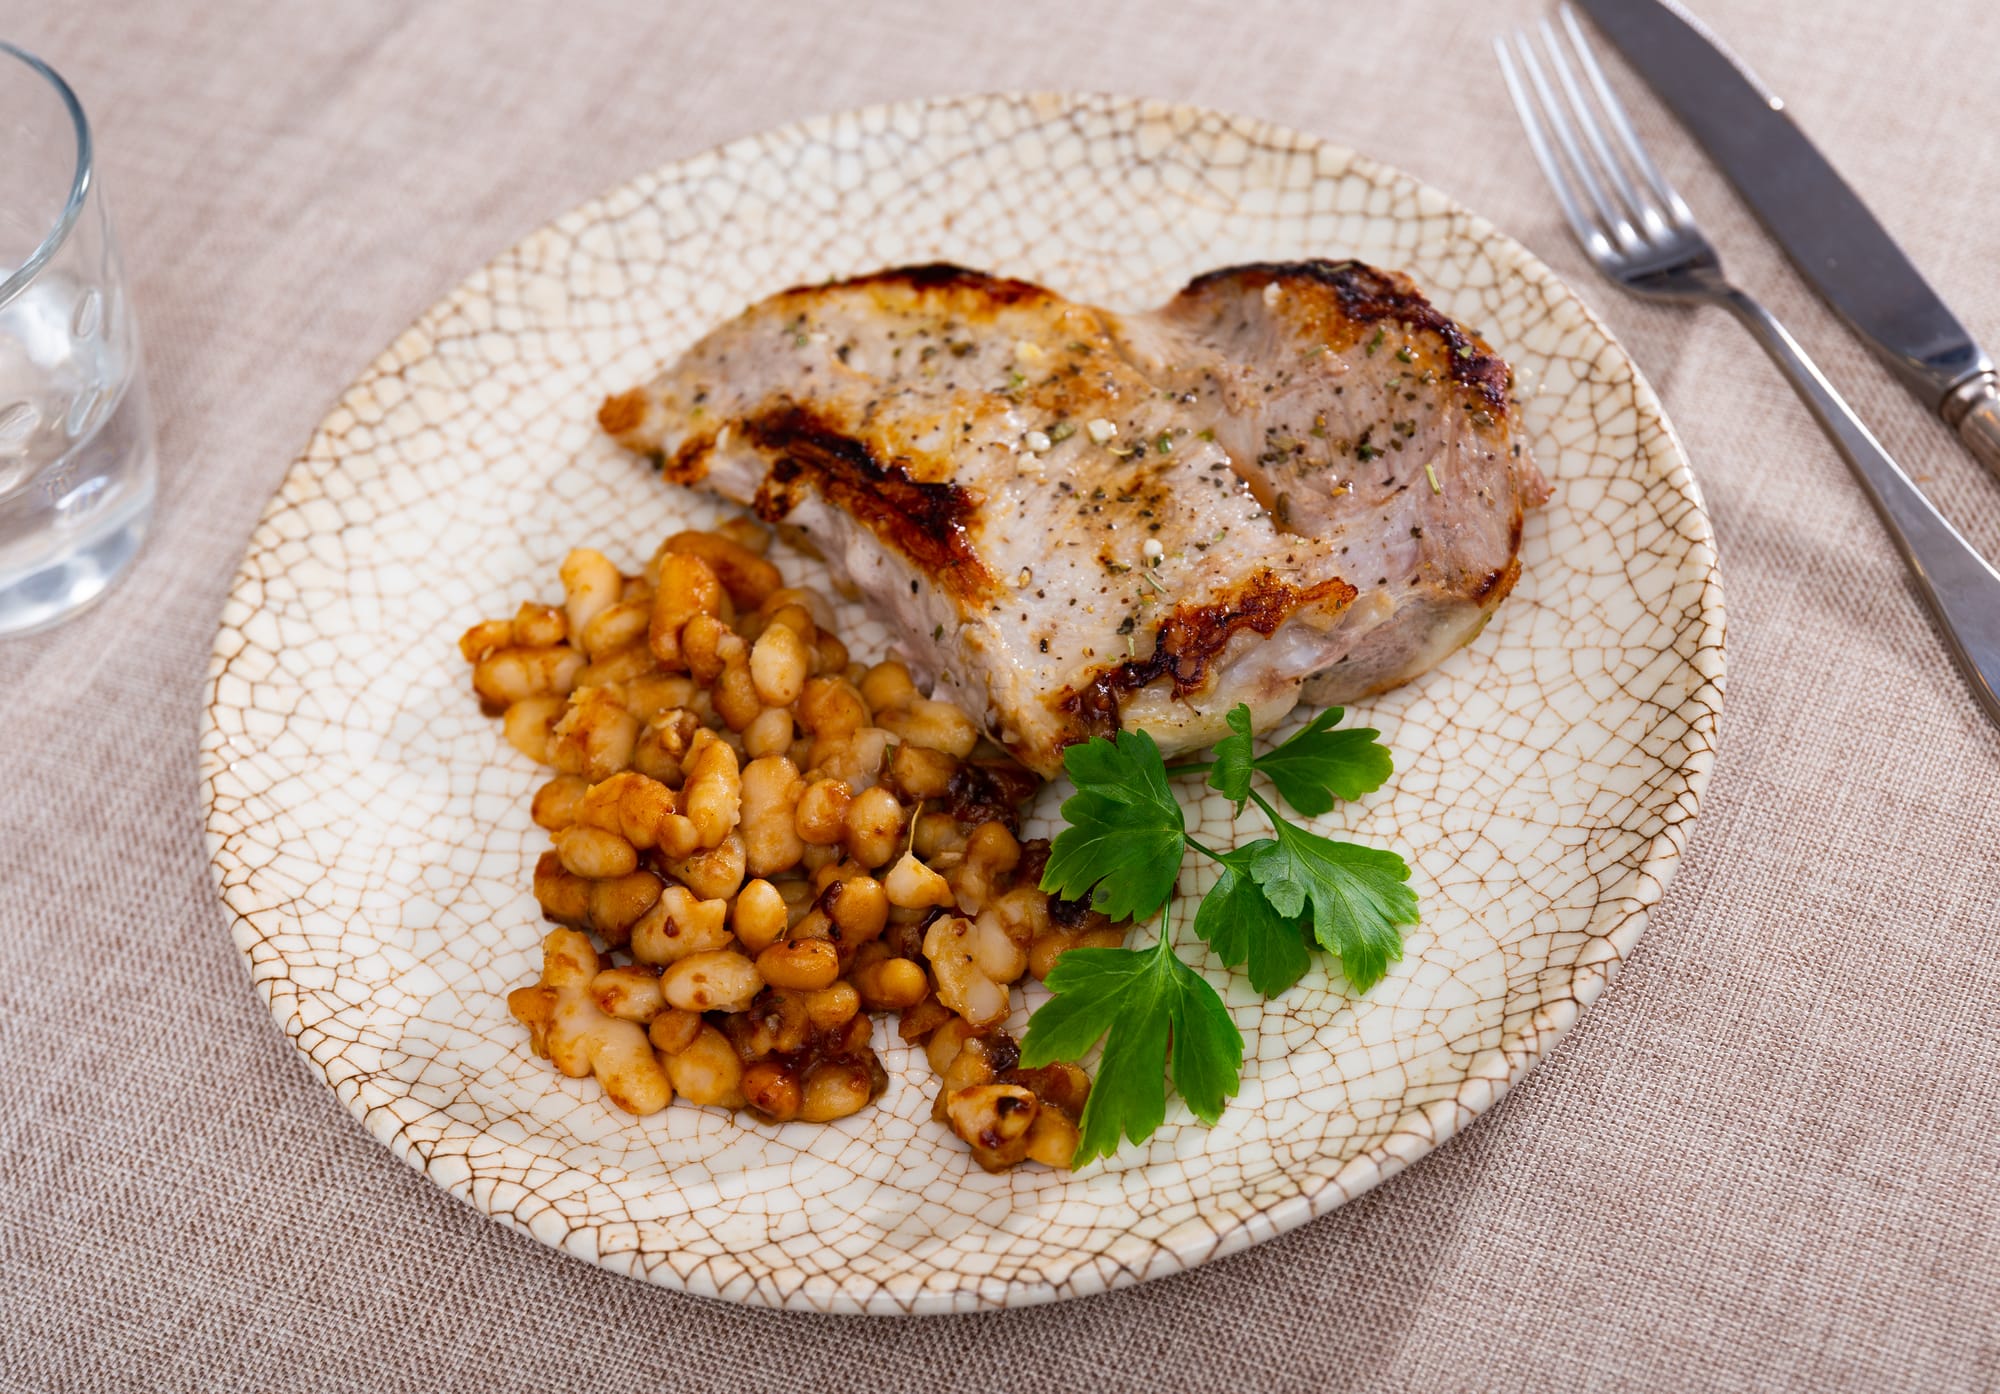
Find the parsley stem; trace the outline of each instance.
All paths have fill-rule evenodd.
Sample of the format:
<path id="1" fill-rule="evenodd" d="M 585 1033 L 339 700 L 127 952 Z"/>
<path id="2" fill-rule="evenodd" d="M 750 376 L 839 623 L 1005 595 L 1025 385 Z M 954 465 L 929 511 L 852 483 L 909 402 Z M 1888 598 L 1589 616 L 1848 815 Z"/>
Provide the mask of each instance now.
<path id="1" fill-rule="evenodd" d="M 1255 802 L 1265 814 L 1275 828 L 1287 821 L 1262 796 L 1253 789 L 1248 791 L 1248 798 Z"/>
<path id="2" fill-rule="evenodd" d="M 1200 762 L 1185 762 L 1165 766 L 1165 773 L 1170 777 L 1188 774 L 1206 772 L 1214 768 L 1214 761 L 1202 761 Z"/>
<path id="3" fill-rule="evenodd" d="M 1191 837 L 1183 837 L 1186 844 L 1218 863 L 1226 863 L 1226 856 L 1211 849 L 1196 841 Z"/>

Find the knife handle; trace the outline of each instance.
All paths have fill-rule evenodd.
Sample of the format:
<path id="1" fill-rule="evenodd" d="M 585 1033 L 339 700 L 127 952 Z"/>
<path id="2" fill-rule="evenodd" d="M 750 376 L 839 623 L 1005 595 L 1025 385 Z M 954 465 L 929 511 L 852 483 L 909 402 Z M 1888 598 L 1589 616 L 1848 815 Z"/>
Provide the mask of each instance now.
<path id="1" fill-rule="evenodd" d="M 1905 561 L 1975 697 L 1992 721 L 2000 726 L 2000 576 L 1943 517 L 1867 429 L 1782 324 L 1751 297 L 1731 286 L 1720 290 L 1720 298 L 1748 328 L 1784 372 L 1861 483 Z"/>
<path id="2" fill-rule="evenodd" d="M 1996 477 L 2000 477 L 2000 386 L 1991 375 L 1980 377 L 1958 389 L 1947 401 L 1945 410 L 1948 421 L 1954 412 L 1960 412 L 1954 424 L 1962 440 L 1971 451 Z"/>

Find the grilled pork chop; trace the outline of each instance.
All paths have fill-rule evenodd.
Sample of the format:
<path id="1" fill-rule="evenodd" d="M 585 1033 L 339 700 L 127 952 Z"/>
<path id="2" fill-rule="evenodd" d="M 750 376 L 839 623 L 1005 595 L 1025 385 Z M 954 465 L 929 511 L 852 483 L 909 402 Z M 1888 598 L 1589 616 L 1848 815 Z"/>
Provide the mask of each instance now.
<path id="1" fill-rule="evenodd" d="M 1520 441 L 1509 368 L 1477 336 L 1436 310 L 1406 277 L 1349 261 L 1246 265 L 1200 276 L 1158 311 L 1125 316 L 1069 301 L 1041 287 L 945 265 L 911 267 L 775 295 L 707 335 L 650 385 L 606 400 L 599 421 L 622 444 L 651 456 L 666 478 L 740 502 L 820 554 L 899 634 L 906 656 L 1030 768 L 1054 774 L 1066 744 L 1128 726 L 1147 729 L 1168 752 L 1213 744 L 1233 704 L 1246 701 L 1263 729 L 1299 702 L 1340 703 L 1418 676 L 1475 635 L 1516 580 L 1523 516 L 1548 490 Z"/>

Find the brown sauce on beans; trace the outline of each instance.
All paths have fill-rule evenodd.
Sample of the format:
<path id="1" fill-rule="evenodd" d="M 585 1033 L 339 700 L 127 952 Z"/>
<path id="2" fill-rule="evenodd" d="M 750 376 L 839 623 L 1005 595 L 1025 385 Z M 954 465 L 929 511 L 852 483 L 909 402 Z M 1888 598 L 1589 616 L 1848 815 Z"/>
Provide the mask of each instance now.
<path id="1" fill-rule="evenodd" d="M 900 663 L 853 664 L 817 596 L 784 587 L 756 525 L 740 520 L 708 533 L 675 533 L 636 576 L 587 548 L 564 559 L 561 604 L 531 601 L 509 618 L 476 623 L 460 642 L 482 706 L 518 753 L 557 771 L 532 806 L 552 848 L 522 872 L 549 922 L 540 977 L 507 998 L 534 1051 L 573 1077 L 595 1076 L 611 1104 L 640 1116 L 677 1103 L 737 1109 L 766 1124 L 833 1122 L 875 1102 L 890 1081 L 871 1043 L 873 1013 L 900 1012 L 899 1031 L 940 1070 L 933 1111 L 990 1171 L 1028 1160 L 1066 1167 L 1089 1082 L 1072 1064 L 1021 1070 L 1018 1042 L 998 1024 L 1021 1005 L 1015 984 L 1079 944 L 1117 942 L 1122 932 L 1086 905 L 1042 894 L 1049 844 L 1016 837 L 1039 778 L 1010 759 L 980 756 L 977 724 L 950 703 L 921 695 Z M 907 502 L 950 511 L 954 500 L 909 487 Z"/>

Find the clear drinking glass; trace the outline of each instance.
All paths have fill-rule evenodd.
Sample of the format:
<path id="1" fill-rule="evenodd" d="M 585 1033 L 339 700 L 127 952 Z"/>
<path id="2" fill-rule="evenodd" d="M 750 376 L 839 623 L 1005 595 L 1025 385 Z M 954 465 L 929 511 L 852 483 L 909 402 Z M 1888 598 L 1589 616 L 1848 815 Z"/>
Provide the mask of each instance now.
<path id="1" fill-rule="evenodd" d="M 93 165 L 90 132 L 83 110 L 63 78 L 33 55 L 0 42 L 0 324 L 0 636 L 51 624 L 94 600 L 124 571 L 137 551 L 150 515 L 157 471 L 136 326 L 128 300 L 104 195 Z"/>

